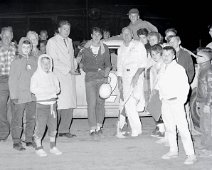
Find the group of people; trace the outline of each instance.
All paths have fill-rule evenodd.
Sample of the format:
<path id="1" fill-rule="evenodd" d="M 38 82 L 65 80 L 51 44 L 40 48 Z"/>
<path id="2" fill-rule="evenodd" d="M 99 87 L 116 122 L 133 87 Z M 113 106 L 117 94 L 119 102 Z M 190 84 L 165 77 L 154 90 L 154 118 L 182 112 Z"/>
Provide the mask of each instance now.
<path id="1" fill-rule="evenodd" d="M 209 46 L 197 49 L 197 55 L 182 47 L 180 38 L 177 34 L 177 30 L 171 27 L 165 31 L 165 38 L 166 42 L 163 42 L 162 36 L 154 26 L 148 22 L 144 21 L 139 18 L 139 11 L 136 9 L 131 9 L 128 14 L 131 21 L 130 25 L 122 29 L 123 45 L 118 49 L 117 64 L 118 88 L 120 92 L 120 98 L 124 101 L 125 113 L 121 112 L 119 118 L 117 125 L 119 129 L 122 129 L 126 123 L 126 115 L 132 132 L 129 134 L 133 137 L 140 135 L 142 132 L 141 124 L 138 113 L 139 108 L 147 109 L 151 100 L 159 102 L 151 104 L 153 106 L 161 102 L 161 109 L 154 111 L 162 114 L 155 116 L 156 127 L 152 134 L 154 136 L 163 137 L 156 143 L 163 143 L 170 147 L 169 153 L 163 155 L 161 159 L 170 159 L 178 156 L 177 133 L 181 136 L 182 143 L 187 156 L 184 164 L 192 164 L 197 160 L 192 139 L 191 133 L 193 126 L 189 110 L 189 96 L 191 92 L 191 84 L 195 75 L 195 68 L 194 61 L 191 56 L 195 57 L 199 68 L 198 74 L 197 101 L 200 111 L 200 126 L 202 135 L 201 142 L 203 150 L 211 150 L 211 137 L 212 123 L 209 119 L 209 114 L 211 117 L 211 105 L 210 82 L 212 50 Z M 124 139 L 123 132 L 116 136 Z M 211 36 L 211 26 L 209 32 Z M 210 151 L 208 156 L 212 156 Z"/>
<path id="2" fill-rule="evenodd" d="M 70 127 L 73 115 L 73 111 L 76 106 L 76 82 L 75 77 L 77 64 L 79 64 L 85 73 L 85 83 L 87 107 L 89 127 L 89 135 L 92 137 L 103 134 L 103 123 L 105 114 L 105 110 L 104 106 L 105 100 L 99 96 L 99 89 L 101 85 L 108 82 L 108 77 L 112 67 L 109 49 L 101 40 L 104 35 L 99 27 L 93 27 L 91 30 L 91 40 L 87 41 L 81 50 L 79 56 L 75 59 L 72 41 L 69 37 L 71 25 L 67 20 L 59 21 L 57 33 L 51 38 L 47 40 L 48 36 L 46 31 L 41 31 L 40 36 L 34 31 L 29 31 L 26 36 L 21 38 L 17 47 L 12 43 L 13 35 L 12 27 L 2 27 L 1 32 L 0 57 L 0 140 L 6 140 L 11 131 L 13 143 L 13 148 L 20 151 L 25 150 L 21 137 L 23 129 L 22 120 L 25 112 L 26 116 L 25 141 L 27 147 L 34 147 L 38 156 L 43 157 L 47 155 L 42 145 L 42 139 L 47 125 L 50 142 L 50 153 L 57 155 L 63 154 L 56 146 L 56 136 L 71 138 L 77 135 L 70 134 Z M 212 123 L 209 119 L 211 112 L 211 68 L 210 61 L 212 57 L 210 43 L 207 48 L 199 49 L 197 55 L 195 55 L 181 46 L 181 39 L 177 34 L 177 30 L 173 28 L 166 30 L 164 43 L 161 35 L 153 24 L 140 18 L 138 9 L 132 8 L 128 14 L 131 22 L 128 26 L 123 28 L 121 35 L 123 42 L 118 50 L 117 59 L 117 63 L 118 89 L 120 93 L 120 104 L 123 108 L 120 113 L 118 123 L 118 128 L 122 129 L 126 122 L 126 116 L 131 129 L 130 136 L 136 137 L 142 134 L 142 126 L 139 117 L 138 110 L 145 110 L 154 94 L 159 93 L 159 99 L 162 103 L 161 110 L 161 115 L 155 120 L 156 127 L 152 135 L 163 137 L 170 147 L 169 152 L 161 157 L 164 159 L 170 159 L 178 156 L 177 131 L 180 134 L 187 157 L 184 164 L 192 164 L 197 160 L 195 153 L 190 130 L 192 125 L 189 113 L 189 99 L 190 85 L 194 78 L 195 72 L 194 65 L 191 54 L 197 58 L 197 62 L 200 66 L 197 93 L 197 97 L 201 113 L 201 122 L 203 133 L 202 139 L 203 145 L 206 149 L 211 149 L 211 137 Z M 10 98 L 12 115 L 11 126 L 7 119 L 7 106 L 8 98 Z"/>
<path id="3" fill-rule="evenodd" d="M 19 151 L 27 149 L 23 145 L 23 141 L 26 145 L 26 147 L 34 147 L 38 155 L 42 157 L 47 155 L 42 146 L 42 140 L 47 125 L 50 142 L 50 153 L 58 155 L 63 154 L 56 146 L 56 136 L 71 138 L 77 135 L 75 135 L 70 133 L 70 126 L 73 114 L 73 110 L 76 106 L 76 87 L 74 74 L 75 72 L 73 58 L 74 60 L 72 40 L 68 37 L 70 33 L 70 23 L 67 21 L 60 21 L 58 27 L 58 33 L 47 41 L 48 36 L 47 31 L 43 30 L 40 32 L 40 36 L 34 31 L 28 31 L 26 37 L 22 37 L 16 48 L 16 44 L 12 42 L 13 36 L 13 32 L 12 27 L 2 27 L 1 32 L 0 59 L 0 114 L 0 140 L 5 141 L 11 133 L 13 144 L 13 148 Z M 11 125 L 7 119 L 7 107 L 9 97 L 10 99 L 12 117 Z M 24 116 L 25 118 L 25 139 L 22 141 L 23 121 Z"/>

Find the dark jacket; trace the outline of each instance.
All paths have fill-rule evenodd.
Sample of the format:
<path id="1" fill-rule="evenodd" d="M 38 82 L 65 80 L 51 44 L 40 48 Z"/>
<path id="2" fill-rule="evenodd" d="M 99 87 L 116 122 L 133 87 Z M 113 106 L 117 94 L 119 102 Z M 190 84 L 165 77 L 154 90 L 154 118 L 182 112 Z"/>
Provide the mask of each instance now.
<path id="1" fill-rule="evenodd" d="M 210 62 L 205 62 L 207 63 L 202 63 L 201 67 L 200 68 L 198 78 L 197 95 L 197 102 L 203 103 L 208 105 L 212 103 L 212 66 Z"/>
<path id="2" fill-rule="evenodd" d="M 177 53 L 176 55 L 177 59 L 177 63 L 184 67 L 184 68 L 186 71 L 187 76 L 188 76 L 189 83 L 190 85 L 193 80 L 195 74 L 195 70 L 193 61 L 191 55 L 187 52 L 182 49 L 180 49 Z"/>

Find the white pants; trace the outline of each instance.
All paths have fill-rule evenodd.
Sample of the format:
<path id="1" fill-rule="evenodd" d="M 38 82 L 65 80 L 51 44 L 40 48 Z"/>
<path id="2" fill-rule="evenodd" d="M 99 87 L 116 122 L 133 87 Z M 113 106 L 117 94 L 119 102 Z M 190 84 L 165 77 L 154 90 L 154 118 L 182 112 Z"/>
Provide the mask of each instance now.
<path id="1" fill-rule="evenodd" d="M 137 85 L 133 90 L 131 86 L 132 75 L 134 75 L 135 74 L 130 74 L 129 72 L 123 76 L 123 90 L 124 100 L 127 101 L 125 105 L 126 114 L 128 118 L 129 122 L 132 132 L 132 134 L 141 134 L 142 130 L 141 129 L 141 123 L 137 109 L 138 102 L 141 100 L 145 101 L 144 100 L 141 96 L 143 95 L 142 90 L 143 89 L 142 76 L 139 77 L 141 77 L 138 81 Z M 133 91 L 132 95 L 131 93 L 132 91 Z M 129 95 L 131 94 L 131 96 Z"/>
<path id="2" fill-rule="evenodd" d="M 181 136 L 181 137 L 183 145 L 186 155 L 192 155 L 194 154 L 194 150 L 190 132 L 189 133 L 188 124 L 186 119 L 186 115 L 183 103 L 176 100 L 168 101 L 170 100 L 162 100 L 162 117 L 166 128 L 166 132 L 168 139 L 170 147 L 170 151 L 173 152 L 177 152 L 178 150 L 176 131 L 176 126 Z"/>

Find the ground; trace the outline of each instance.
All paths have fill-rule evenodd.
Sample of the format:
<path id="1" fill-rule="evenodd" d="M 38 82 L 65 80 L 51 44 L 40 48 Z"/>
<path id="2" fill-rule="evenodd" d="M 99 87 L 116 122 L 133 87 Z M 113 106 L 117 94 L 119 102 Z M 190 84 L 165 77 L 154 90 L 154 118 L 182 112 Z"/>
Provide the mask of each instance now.
<path id="1" fill-rule="evenodd" d="M 149 136 L 154 128 L 154 122 L 152 117 L 142 117 L 141 119 L 143 126 L 143 132 L 141 136 L 133 138 L 129 137 L 125 139 L 119 139 L 114 136 L 116 129 L 116 124 L 117 118 L 106 118 L 104 125 L 104 138 L 92 139 L 88 133 L 88 119 L 74 119 L 71 128 L 71 132 L 76 134 L 78 136 L 72 139 L 60 138 L 57 139 L 57 146 L 63 153 L 61 156 L 56 156 L 49 153 L 49 147 L 48 136 L 45 137 L 43 142 L 44 148 L 47 152 L 48 156 L 44 158 L 41 158 L 37 156 L 32 148 L 27 148 L 27 151 L 19 152 L 12 148 L 11 135 L 6 142 L 0 142 L 0 148 L 1 152 L 0 157 L 0 170 L 212 170 L 212 157 L 198 157 L 198 161 L 193 165 L 184 165 L 183 163 L 186 157 L 180 139 L 179 142 L 179 157 L 171 160 L 162 160 L 161 156 L 167 152 L 168 152 L 168 147 L 154 142 L 159 139 Z M 199 136 L 194 136 L 194 145 L 199 141 Z"/>

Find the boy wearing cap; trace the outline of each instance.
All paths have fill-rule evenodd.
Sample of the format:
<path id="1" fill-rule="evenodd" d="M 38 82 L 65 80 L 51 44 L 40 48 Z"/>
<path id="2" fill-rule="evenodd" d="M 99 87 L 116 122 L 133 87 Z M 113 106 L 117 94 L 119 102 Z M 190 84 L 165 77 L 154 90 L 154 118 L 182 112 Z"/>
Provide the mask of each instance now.
<path id="1" fill-rule="evenodd" d="M 199 66 L 198 84 L 197 89 L 197 97 L 196 99 L 200 114 L 200 120 L 201 140 L 201 144 L 203 148 L 205 151 L 209 150 L 210 152 L 211 157 L 212 155 L 212 121 L 211 117 L 212 109 L 212 64 L 211 66 L 212 50 L 209 48 L 202 48 L 204 49 L 200 49 L 197 53 L 197 62 Z"/>
<path id="2" fill-rule="evenodd" d="M 149 32 L 153 32 L 151 31 L 158 32 L 158 30 L 154 25 L 147 21 L 140 19 L 140 17 L 139 12 L 137 8 L 133 8 L 131 9 L 130 9 L 128 13 L 130 21 L 131 21 L 129 25 L 127 26 L 132 30 L 133 34 L 133 39 L 139 40 L 139 38 L 137 34 L 137 31 L 142 28 L 146 28 L 148 31 Z"/>

